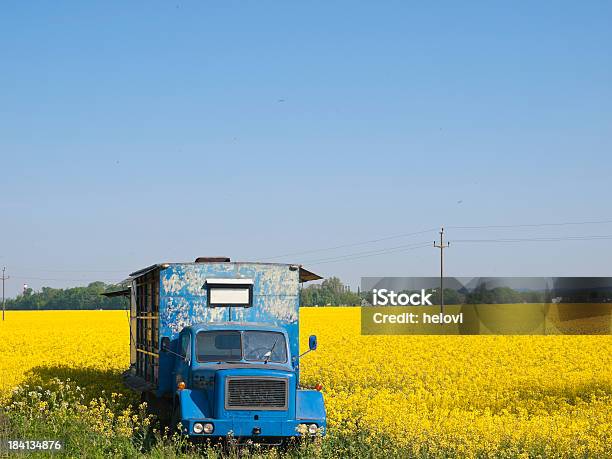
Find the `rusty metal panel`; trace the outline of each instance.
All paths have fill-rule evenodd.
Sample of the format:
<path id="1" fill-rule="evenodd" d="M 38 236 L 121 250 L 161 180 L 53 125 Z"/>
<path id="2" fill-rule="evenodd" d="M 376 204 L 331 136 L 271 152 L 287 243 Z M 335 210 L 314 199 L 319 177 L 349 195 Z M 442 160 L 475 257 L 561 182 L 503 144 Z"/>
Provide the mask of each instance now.
<path id="1" fill-rule="evenodd" d="M 295 348 L 291 350 L 294 355 L 298 352 L 297 346 L 299 303 L 299 271 L 292 266 L 281 264 L 241 263 L 200 263 L 196 264 L 173 264 L 160 271 L 160 335 L 175 338 L 182 328 L 195 323 L 236 321 L 241 322 L 262 322 L 284 327 L 290 335 L 290 342 L 295 343 Z M 253 279 L 253 306 L 249 308 L 239 307 L 212 308 L 207 306 L 207 292 L 203 287 L 207 278 Z"/>

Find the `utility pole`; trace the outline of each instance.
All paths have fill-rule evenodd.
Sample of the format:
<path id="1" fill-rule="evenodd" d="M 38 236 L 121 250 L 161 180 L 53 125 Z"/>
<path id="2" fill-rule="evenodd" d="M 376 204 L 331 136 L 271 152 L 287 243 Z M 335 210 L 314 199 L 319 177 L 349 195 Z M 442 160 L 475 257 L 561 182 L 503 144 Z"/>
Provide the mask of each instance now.
<path id="1" fill-rule="evenodd" d="M 443 270 L 443 253 L 444 249 L 449 247 L 450 244 L 448 242 L 445 244 L 443 239 L 444 235 L 444 228 L 442 227 L 439 233 L 440 235 L 440 241 L 438 245 L 434 240 L 433 246 L 440 249 L 440 310 L 443 314 L 444 306 L 443 280 L 444 273 Z"/>
<path id="2" fill-rule="evenodd" d="M 10 278 L 9 276 L 5 276 L 6 267 L 3 267 L 2 272 L 2 279 L 1 277 L 2 283 L 2 319 L 4 322 L 5 318 L 5 281 L 9 279 Z"/>

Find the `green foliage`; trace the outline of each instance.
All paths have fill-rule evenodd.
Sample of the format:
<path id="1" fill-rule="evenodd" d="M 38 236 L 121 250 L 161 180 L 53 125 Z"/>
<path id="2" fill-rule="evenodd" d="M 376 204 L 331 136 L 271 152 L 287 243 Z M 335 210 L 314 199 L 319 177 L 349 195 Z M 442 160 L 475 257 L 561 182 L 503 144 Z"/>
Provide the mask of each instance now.
<path id="1" fill-rule="evenodd" d="M 52 379 L 41 385 L 24 385 L 15 389 L 9 400 L 0 406 L 0 440 L 16 439 L 31 440 L 59 440 L 63 446 L 60 451 L 29 453 L 29 457 L 70 458 L 105 458 L 110 457 L 133 458 L 236 458 L 268 459 L 293 458 L 299 459 L 353 457 L 383 457 L 387 458 L 414 457 L 411 450 L 401 450 L 389 440 L 383 437 L 372 439 L 365 430 L 351 435 L 340 435 L 331 431 L 326 437 L 317 436 L 306 439 L 296 438 L 283 447 L 264 447 L 260 445 L 238 446 L 235 439 L 228 437 L 224 443 L 193 442 L 165 427 L 161 428 L 155 417 L 146 412 L 146 404 L 140 404 L 121 394 L 101 392 L 94 397 L 85 395 L 86 391 L 74 381 L 68 380 Z"/>
<path id="2" fill-rule="evenodd" d="M 46 386 L 35 386 L 25 385 L 15 389 L 8 403 L 0 407 L 0 415 L 5 425 L 3 435 L 6 439 L 40 440 L 56 440 L 61 442 L 63 450 L 42 452 L 38 456 L 45 457 L 135 457 L 145 447 L 151 420 L 145 411 L 146 406 L 134 406 L 120 394 L 107 394 L 103 392 L 96 398 L 88 399 L 83 389 L 69 380 L 52 379 Z"/>
<path id="3" fill-rule="evenodd" d="M 303 306 L 326 306 L 357 305 L 361 305 L 361 300 L 360 296 L 353 292 L 336 277 L 331 277 L 326 279 L 320 284 L 312 285 L 301 289 L 300 296 L 300 304 Z"/>
<path id="4" fill-rule="evenodd" d="M 32 289 L 27 289 L 24 293 L 19 295 L 14 299 L 8 299 L 6 302 L 6 308 L 16 310 L 46 310 L 69 309 L 87 310 L 94 309 L 128 309 L 128 298 L 120 297 L 107 298 L 101 293 L 118 290 L 118 286 L 97 281 L 91 283 L 85 287 L 77 287 L 65 289 L 58 289 L 44 286 L 40 292 L 33 292 Z"/>

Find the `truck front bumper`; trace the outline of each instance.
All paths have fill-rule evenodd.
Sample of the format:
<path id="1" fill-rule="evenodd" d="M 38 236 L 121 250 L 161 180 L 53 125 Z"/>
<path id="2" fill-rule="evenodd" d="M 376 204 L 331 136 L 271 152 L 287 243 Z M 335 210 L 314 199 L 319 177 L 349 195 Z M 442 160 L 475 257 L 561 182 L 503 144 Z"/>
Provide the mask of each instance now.
<path id="1" fill-rule="evenodd" d="M 291 420 L 260 420 L 233 418 L 234 419 L 205 419 L 183 419 L 181 422 L 185 433 L 194 437 L 225 437 L 232 436 L 237 438 L 246 437 L 254 439 L 258 437 L 293 437 L 317 435 L 324 435 L 326 427 L 325 419 Z M 212 424 L 214 428 L 213 432 L 209 434 L 195 432 L 194 427 L 197 423 L 202 424 Z M 308 427 L 314 424 L 317 428 L 316 434 L 309 433 Z"/>
<path id="2" fill-rule="evenodd" d="M 295 410 L 279 411 L 252 410 L 244 411 L 225 410 L 219 407 L 220 413 L 212 417 L 208 407 L 208 400 L 204 391 L 199 390 L 183 389 L 177 393 L 180 404 L 180 417 L 184 433 L 192 437 L 247 437 L 253 439 L 257 437 L 270 437 L 283 438 L 316 435 L 324 435 L 326 431 L 326 416 L 322 394 L 317 391 L 297 389 L 295 402 L 290 398 L 288 406 L 295 404 Z M 213 428 L 212 432 L 203 428 L 207 424 L 212 424 Z"/>

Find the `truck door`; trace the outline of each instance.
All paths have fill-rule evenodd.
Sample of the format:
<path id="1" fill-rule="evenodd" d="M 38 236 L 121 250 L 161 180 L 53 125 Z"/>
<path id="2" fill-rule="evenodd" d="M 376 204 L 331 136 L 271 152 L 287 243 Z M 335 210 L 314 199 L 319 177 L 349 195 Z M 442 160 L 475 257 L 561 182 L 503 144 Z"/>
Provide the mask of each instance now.
<path id="1" fill-rule="evenodd" d="M 179 336 L 179 353 L 181 357 L 177 357 L 175 370 L 176 378 L 175 384 L 181 381 L 188 383 L 190 378 L 191 358 L 191 336 L 189 330 L 183 330 Z"/>

